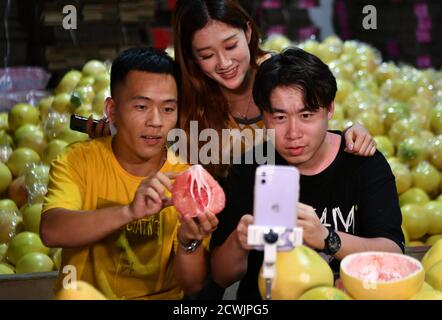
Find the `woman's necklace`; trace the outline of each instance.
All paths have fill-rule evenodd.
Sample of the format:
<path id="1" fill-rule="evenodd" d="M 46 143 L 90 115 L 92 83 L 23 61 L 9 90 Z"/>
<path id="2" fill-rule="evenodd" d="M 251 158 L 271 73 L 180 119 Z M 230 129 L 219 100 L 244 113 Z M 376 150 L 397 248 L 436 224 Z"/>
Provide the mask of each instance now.
<path id="1" fill-rule="evenodd" d="M 247 106 L 246 105 L 246 109 L 244 113 L 242 113 L 238 111 L 234 111 L 235 114 L 240 118 L 244 120 L 248 120 L 247 115 L 249 111 L 252 97 L 252 95 L 250 95 Z"/>

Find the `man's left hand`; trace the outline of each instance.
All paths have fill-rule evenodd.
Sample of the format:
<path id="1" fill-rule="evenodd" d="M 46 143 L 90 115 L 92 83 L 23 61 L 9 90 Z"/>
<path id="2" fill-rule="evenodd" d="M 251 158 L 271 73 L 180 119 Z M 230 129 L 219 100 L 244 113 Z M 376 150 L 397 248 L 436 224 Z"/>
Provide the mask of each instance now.
<path id="1" fill-rule="evenodd" d="M 328 230 L 320 221 L 315 211 L 315 209 L 310 206 L 300 203 L 298 203 L 297 217 L 298 215 L 297 224 L 298 226 L 303 228 L 303 239 L 306 244 L 316 249 L 320 250 L 324 250 L 324 241 L 328 234 Z"/>

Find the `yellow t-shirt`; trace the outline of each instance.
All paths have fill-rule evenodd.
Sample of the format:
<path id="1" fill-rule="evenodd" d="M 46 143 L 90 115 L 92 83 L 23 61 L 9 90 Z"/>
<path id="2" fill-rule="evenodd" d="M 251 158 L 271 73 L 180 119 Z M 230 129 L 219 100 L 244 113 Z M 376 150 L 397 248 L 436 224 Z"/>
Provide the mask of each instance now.
<path id="1" fill-rule="evenodd" d="M 108 298 L 131 299 L 179 299 L 183 297 L 183 292 L 178 286 L 173 271 L 173 265 L 176 249 L 176 234 L 179 221 L 175 207 L 168 207 L 156 215 L 141 219 L 123 227 L 98 243 L 83 248 L 63 249 L 61 270 L 56 290 L 62 287 L 64 265 L 72 265 L 76 267 L 77 278 L 88 282 L 104 293 Z M 113 154 L 111 144 L 112 136 L 85 142 L 76 143 L 68 147 L 64 153 L 52 164 L 48 191 L 42 212 L 54 208 L 63 208 L 71 210 L 90 210 L 119 205 L 125 205 L 131 202 L 140 183 L 145 178 L 132 175 L 123 169 Z M 189 167 L 185 164 L 171 164 L 173 153 L 168 153 L 168 159 L 161 168 L 161 172 L 182 172 Z"/>

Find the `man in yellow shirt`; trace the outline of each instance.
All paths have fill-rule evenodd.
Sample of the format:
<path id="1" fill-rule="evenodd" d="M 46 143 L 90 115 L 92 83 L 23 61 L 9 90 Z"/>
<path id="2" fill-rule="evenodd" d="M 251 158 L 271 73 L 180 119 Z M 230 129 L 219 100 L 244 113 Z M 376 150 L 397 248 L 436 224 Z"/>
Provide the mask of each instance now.
<path id="1" fill-rule="evenodd" d="M 177 67 L 171 58 L 152 49 L 129 49 L 118 56 L 113 63 L 111 73 L 111 98 L 106 99 L 106 112 L 117 129 L 116 135 L 73 144 L 52 164 L 48 193 L 45 199 L 41 224 L 41 237 L 46 246 L 63 248 L 62 266 L 56 290 L 67 284 L 65 270 L 74 270 L 76 279 L 87 281 L 112 299 L 181 299 L 184 292 L 193 293 L 201 289 L 207 272 L 206 246 L 208 238 L 217 225 L 218 219 L 211 213 L 200 215 L 197 223 L 191 218 L 181 218 L 171 204 L 170 193 L 173 178 L 188 167 L 173 159 L 174 155 L 167 152 L 166 144 L 167 134 L 177 124 Z M 206 245 L 198 246 L 205 239 Z"/>

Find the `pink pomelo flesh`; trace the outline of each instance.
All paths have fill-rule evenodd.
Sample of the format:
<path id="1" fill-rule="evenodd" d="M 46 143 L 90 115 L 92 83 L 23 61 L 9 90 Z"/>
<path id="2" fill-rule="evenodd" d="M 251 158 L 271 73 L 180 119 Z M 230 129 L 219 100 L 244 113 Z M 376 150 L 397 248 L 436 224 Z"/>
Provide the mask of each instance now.
<path id="1" fill-rule="evenodd" d="M 361 256 L 348 262 L 346 269 L 348 275 L 361 279 L 380 282 L 389 282 L 403 279 L 414 274 L 420 270 L 419 265 L 412 261 L 400 256 L 380 255 L 364 255 L 366 256 Z"/>
<path id="2" fill-rule="evenodd" d="M 173 204 L 182 215 L 194 217 L 205 212 L 210 212 L 217 214 L 224 209 L 225 203 L 225 195 L 223 190 L 212 176 L 200 165 L 195 165 L 177 177 L 173 186 L 172 191 Z"/>

